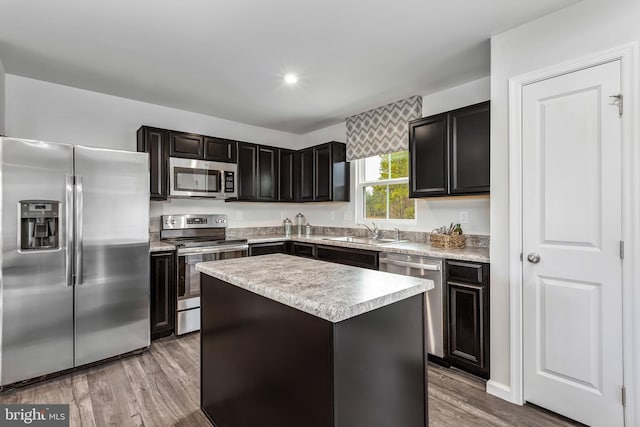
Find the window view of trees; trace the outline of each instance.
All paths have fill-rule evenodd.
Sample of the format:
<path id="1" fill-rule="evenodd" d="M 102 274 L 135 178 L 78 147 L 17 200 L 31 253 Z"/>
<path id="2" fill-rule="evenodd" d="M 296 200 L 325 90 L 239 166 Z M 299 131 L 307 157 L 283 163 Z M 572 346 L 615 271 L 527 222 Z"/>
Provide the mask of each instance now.
<path id="1" fill-rule="evenodd" d="M 365 218 L 370 219 L 415 219 L 415 202 L 408 197 L 408 151 L 381 155 L 365 159 L 365 177 L 366 185 L 364 185 L 365 213 Z M 379 184 L 372 182 L 380 180 Z"/>

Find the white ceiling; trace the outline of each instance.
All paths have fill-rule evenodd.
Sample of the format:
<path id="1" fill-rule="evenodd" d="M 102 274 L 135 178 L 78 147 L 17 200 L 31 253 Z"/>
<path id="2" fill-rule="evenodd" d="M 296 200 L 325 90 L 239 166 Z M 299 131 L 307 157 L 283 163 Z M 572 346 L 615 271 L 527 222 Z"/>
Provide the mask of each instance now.
<path id="1" fill-rule="evenodd" d="M 576 2 L 570 0 L 306 0 L 0 0 L 0 58 L 9 73 L 163 105 L 265 127 L 297 133 L 304 133 L 341 121 L 346 117 L 412 95 L 429 93 L 488 75 L 490 70 L 490 36 Z M 299 73 L 300 81 L 296 87 L 284 86 L 281 75 L 288 72 Z"/>

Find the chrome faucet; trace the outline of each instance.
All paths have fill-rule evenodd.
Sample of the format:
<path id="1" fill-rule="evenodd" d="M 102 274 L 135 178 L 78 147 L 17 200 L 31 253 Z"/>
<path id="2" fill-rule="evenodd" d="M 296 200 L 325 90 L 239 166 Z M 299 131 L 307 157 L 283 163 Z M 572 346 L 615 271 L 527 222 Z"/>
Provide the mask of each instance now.
<path id="1" fill-rule="evenodd" d="M 362 223 L 357 224 L 357 225 L 365 227 L 369 232 L 369 237 L 373 239 L 378 239 L 379 237 L 379 230 L 375 223 L 373 222 L 372 221 L 373 228 L 371 228 L 365 224 L 360 224 Z"/>
<path id="2" fill-rule="evenodd" d="M 399 241 L 400 239 L 400 229 L 396 227 L 394 227 L 396 237 L 396 241 Z"/>

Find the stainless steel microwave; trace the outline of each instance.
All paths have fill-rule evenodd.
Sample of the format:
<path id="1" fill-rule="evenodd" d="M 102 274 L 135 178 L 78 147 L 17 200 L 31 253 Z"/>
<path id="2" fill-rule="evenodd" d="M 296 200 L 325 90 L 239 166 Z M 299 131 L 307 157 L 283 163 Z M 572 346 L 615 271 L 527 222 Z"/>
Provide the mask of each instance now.
<path id="1" fill-rule="evenodd" d="M 170 187 L 169 196 L 174 197 L 200 197 L 226 199 L 237 197 L 237 189 L 236 185 L 237 173 L 237 165 L 232 163 L 214 162 L 170 157 Z"/>

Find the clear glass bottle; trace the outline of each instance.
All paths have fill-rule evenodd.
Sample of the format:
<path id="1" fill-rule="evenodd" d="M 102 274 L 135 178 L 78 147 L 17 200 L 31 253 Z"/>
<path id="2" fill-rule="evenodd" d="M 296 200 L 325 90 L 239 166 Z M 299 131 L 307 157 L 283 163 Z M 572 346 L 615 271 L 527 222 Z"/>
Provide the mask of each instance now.
<path id="1" fill-rule="evenodd" d="M 303 214 L 302 213 L 298 213 L 295 218 L 296 221 L 295 221 L 297 229 L 297 235 L 302 237 L 303 227 L 305 223 L 305 218 Z"/>
<path id="2" fill-rule="evenodd" d="M 292 222 L 290 219 L 286 218 L 285 219 L 283 222 L 283 233 L 285 237 L 291 237 L 292 226 Z"/>

